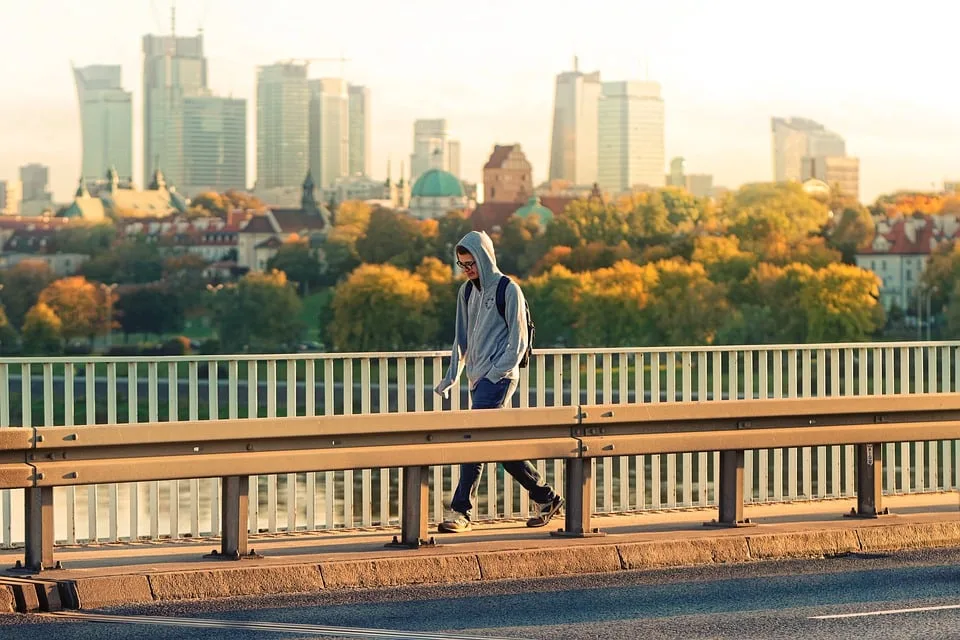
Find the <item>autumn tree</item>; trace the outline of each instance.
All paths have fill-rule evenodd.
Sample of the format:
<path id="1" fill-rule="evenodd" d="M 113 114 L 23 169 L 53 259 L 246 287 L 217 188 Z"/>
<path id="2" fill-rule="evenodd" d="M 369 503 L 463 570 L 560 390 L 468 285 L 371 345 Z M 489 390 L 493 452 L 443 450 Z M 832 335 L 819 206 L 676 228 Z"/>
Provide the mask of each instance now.
<path id="1" fill-rule="evenodd" d="M 855 264 L 855 256 L 858 251 L 869 246 L 873 239 L 875 232 L 875 226 L 869 210 L 861 206 L 844 208 L 838 219 L 828 233 L 828 240 L 831 247 L 841 253 L 843 261 L 848 264 Z"/>
<path id="2" fill-rule="evenodd" d="M 304 328 L 301 320 L 302 302 L 284 273 L 275 270 L 268 273 L 251 272 L 246 275 L 234 286 L 227 287 L 216 293 L 215 318 L 221 343 L 226 349 L 238 351 L 246 347 L 253 351 L 270 350 L 290 346 L 299 340 Z"/>
<path id="3" fill-rule="evenodd" d="M 554 264 L 544 273 L 530 278 L 522 284 L 525 297 L 531 310 L 531 317 L 536 326 L 536 343 L 548 347 L 577 345 L 578 303 L 583 282 L 583 277 L 558 264 Z"/>
<path id="4" fill-rule="evenodd" d="M 453 343 L 455 328 L 453 320 L 455 316 L 458 290 L 465 279 L 461 278 L 455 279 L 451 267 L 434 257 L 428 257 L 417 267 L 414 273 L 419 278 L 427 285 L 430 295 L 430 305 L 424 310 L 425 314 L 435 319 L 437 328 L 436 336 L 428 340 L 427 344 L 447 345 Z"/>
<path id="5" fill-rule="evenodd" d="M 626 261 L 620 261 L 611 267 L 584 274 L 576 305 L 576 344 L 586 346 L 632 346 L 656 343 L 657 328 L 645 311 L 651 292 L 657 281 L 657 270 L 651 265 L 639 265 Z"/>
<path id="6" fill-rule="evenodd" d="M 369 225 L 364 235 L 357 239 L 356 244 L 357 253 L 362 262 L 370 264 L 380 264 L 387 263 L 408 253 L 415 245 L 421 233 L 421 228 L 417 220 L 406 214 L 385 208 L 377 208 L 372 212 Z"/>
<path id="7" fill-rule="evenodd" d="M 850 265 L 831 264 L 815 272 L 814 277 L 808 281 L 801 298 L 808 324 L 807 340 L 814 342 L 864 341 L 884 325 L 883 307 L 878 303 L 880 280 L 874 273 Z"/>
<path id="8" fill-rule="evenodd" d="M 657 329 L 659 343 L 671 345 L 692 345 L 713 344 L 716 340 L 718 330 L 726 319 L 729 309 L 725 286 L 710 281 L 703 265 L 699 263 L 688 263 L 679 258 L 655 263 L 656 279 L 651 289 L 651 298 L 646 311 L 652 318 Z"/>
<path id="9" fill-rule="evenodd" d="M 75 276 L 54 281 L 40 293 L 39 301 L 51 309 L 61 322 L 60 331 L 63 338 L 68 341 L 77 338 L 91 339 L 95 336 L 106 334 L 111 328 L 112 320 L 109 316 L 112 303 L 110 299 L 114 294 L 80 276 Z"/>
<path id="10" fill-rule="evenodd" d="M 29 259 L 18 262 L 15 266 L 0 272 L 0 283 L 3 287 L 0 291 L 0 300 L 6 311 L 9 321 L 15 326 L 22 326 L 27 312 L 37 302 L 40 292 L 50 284 L 55 278 L 47 263 L 41 260 Z"/>
<path id="11" fill-rule="evenodd" d="M 58 230 L 56 234 L 56 241 L 58 250 L 64 253 L 76 253 L 95 257 L 110 250 L 116 237 L 117 231 L 113 221 L 108 221 L 91 224 L 86 224 L 79 222 L 74 222 Z"/>
<path id="12" fill-rule="evenodd" d="M 388 264 L 364 264 L 352 272 L 348 278 L 336 287 L 333 303 L 334 325 L 331 332 L 336 349 L 352 351 L 397 350 L 423 347 L 437 332 L 436 320 L 421 312 L 431 303 L 429 286 L 419 276 Z"/>
<path id="13" fill-rule="evenodd" d="M 451 211 L 438 219 L 438 232 L 436 244 L 437 257 L 446 264 L 452 265 L 455 260 L 455 249 L 459 241 L 468 233 L 473 230 L 471 222 L 462 211 Z"/>
<path id="14" fill-rule="evenodd" d="M 1 304 L 0 306 L 0 354 L 16 352 L 16 348 L 19 342 L 19 338 L 16 330 L 9 321 L 4 308 Z"/>
<path id="15" fill-rule="evenodd" d="M 63 349 L 63 337 L 61 332 L 62 324 L 55 311 L 43 302 L 40 302 L 30 308 L 26 315 L 22 330 L 23 348 L 26 353 L 32 355 L 59 355 Z"/>

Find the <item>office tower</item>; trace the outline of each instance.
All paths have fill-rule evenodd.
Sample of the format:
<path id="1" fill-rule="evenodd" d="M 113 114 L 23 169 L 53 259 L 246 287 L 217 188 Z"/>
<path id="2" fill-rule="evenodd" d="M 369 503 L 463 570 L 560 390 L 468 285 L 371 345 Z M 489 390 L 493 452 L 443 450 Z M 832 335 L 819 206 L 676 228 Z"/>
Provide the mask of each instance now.
<path id="1" fill-rule="evenodd" d="M 414 122 L 414 150 L 411 156 L 411 170 L 410 181 L 415 182 L 418 177 L 428 170 L 433 168 L 443 170 L 447 168 L 446 156 L 447 150 L 447 123 L 445 119 L 421 119 Z"/>
<path id="2" fill-rule="evenodd" d="M 0 214 L 5 215 L 17 215 L 21 213 L 22 191 L 21 181 L 15 180 L 0 181 Z"/>
<path id="3" fill-rule="evenodd" d="M 261 68 L 258 73 L 257 100 L 257 189 L 268 189 L 283 187 L 300 188 L 308 171 L 309 163 L 309 114 L 310 92 L 307 79 L 307 64 L 282 62 Z"/>
<path id="4" fill-rule="evenodd" d="M 191 196 L 205 190 L 224 191 L 231 189 L 244 190 L 247 186 L 246 163 L 247 137 L 247 100 L 209 96 L 191 96 L 184 99 L 184 178 L 180 190 Z"/>
<path id="5" fill-rule="evenodd" d="M 811 158 L 833 156 L 841 157 L 846 155 L 844 139 L 837 134 L 827 130 L 823 125 L 808 119 L 795 117 L 787 119 L 771 118 L 772 129 L 774 182 L 801 181 L 803 172 L 803 160 L 806 156 Z"/>
<path id="6" fill-rule="evenodd" d="M 21 166 L 19 172 L 22 189 L 22 197 L 23 201 L 49 201 L 52 195 L 48 192 L 49 174 L 49 167 L 35 163 Z"/>
<path id="7" fill-rule="evenodd" d="M 564 180 L 576 185 L 593 184 L 597 180 L 598 158 L 598 110 L 601 91 L 600 72 L 586 73 L 579 72 L 578 61 L 575 57 L 573 71 L 560 73 L 556 78 L 555 104 L 552 137 L 549 176 L 550 180 Z"/>
<path id="8" fill-rule="evenodd" d="M 371 149 L 372 140 L 371 129 L 371 115 L 370 90 L 364 86 L 348 85 L 349 105 L 349 175 L 356 176 L 370 176 L 372 156 Z"/>
<path id="9" fill-rule="evenodd" d="M 95 180 L 101 178 L 109 167 L 114 167 L 123 178 L 133 178 L 133 149 L 132 138 L 133 132 L 132 93 L 124 90 L 121 83 L 121 67 L 117 65 L 93 65 L 73 69 L 79 104 L 82 145 L 81 177 L 85 180 Z"/>
<path id="10" fill-rule="evenodd" d="M 449 140 L 447 145 L 446 170 L 458 178 L 461 178 L 461 144 L 459 140 Z"/>
<path id="11" fill-rule="evenodd" d="M 203 55 L 203 35 L 191 37 L 146 35 L 143 39 L 144 67 L 143 72 L 144 184 L 148 184 L 155 169 L 161 169 L 170 184 L 176 186 L 184 181 L 183 115 L 184 97 L 196 95 L 202 95 L 208 93 L 207 74 L 207 62 Z"/>
<path id="12" fill-rule="evenodd" d="M 602 189 L 617 192 L 624 192 L 636 187 L 659 187 L 664 185 L 665 150 L 664 141 L 664 104 L 660 94 L 660 84 L 653 82 L 622 81 L 602 83 L 602 95 L 598 109 L 598 152 L 597 181 Z"/>
<path id="13" fill-rule="evenodd" d="M 348 175 L 350 156 L 349 125 L 350 108 L 346 82 L 338 78 L 324 78 L 307 82 L 310 90 L 309 113 L 309 164 L 310 172 L 321 188 L 333 187 L 337 179 Z"/>

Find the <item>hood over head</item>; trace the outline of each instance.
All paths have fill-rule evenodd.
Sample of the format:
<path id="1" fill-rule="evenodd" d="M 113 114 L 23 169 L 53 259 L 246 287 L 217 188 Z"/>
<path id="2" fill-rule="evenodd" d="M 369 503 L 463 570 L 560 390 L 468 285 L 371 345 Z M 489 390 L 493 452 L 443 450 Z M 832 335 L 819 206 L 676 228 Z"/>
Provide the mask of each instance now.
<path id="1" fill-rule="evenodd" d="M 477 263 L 481 288 L 485 289 L 490 285 L 496 284 L 501 274 L 497 266 L 493 243 L 488 234 L 482 231 L 471 231 L 462 238 L 457 246 L 466 248 L 470 252 Z M 454 249 L 456 258 L 456 248 Z"/>

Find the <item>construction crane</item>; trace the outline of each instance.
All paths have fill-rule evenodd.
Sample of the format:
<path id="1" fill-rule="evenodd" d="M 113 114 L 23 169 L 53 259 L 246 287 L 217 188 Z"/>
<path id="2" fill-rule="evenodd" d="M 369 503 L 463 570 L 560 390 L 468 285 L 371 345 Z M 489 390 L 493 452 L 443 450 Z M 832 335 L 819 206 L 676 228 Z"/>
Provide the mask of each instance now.
<path id="1" fill-rule="evenodd" d="M 321 58 L 317 57 L 303 58 L 293 58 L 280 61 L 280 64 L 301 64 L 308 66 L 314 62 L 340 62 L 340 78 L 344 78 L 345 64 L 351 60 L 342 56 L 338 57 L 332 58 Z"/>

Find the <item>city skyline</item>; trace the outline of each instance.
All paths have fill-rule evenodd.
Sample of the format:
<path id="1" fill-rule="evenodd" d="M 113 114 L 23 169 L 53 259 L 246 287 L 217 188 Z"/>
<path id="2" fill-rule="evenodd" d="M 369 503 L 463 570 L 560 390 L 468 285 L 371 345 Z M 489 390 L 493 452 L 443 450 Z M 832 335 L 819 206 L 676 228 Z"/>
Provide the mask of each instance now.
<path id="1" fill-rule="evenodd" d="M 916 2 L 905 16 L 875 10 L 864 16 L 856 8 L 813 0 L 802 13 L 747 0 L 721 7 L 690 0 L 662 6 L 642 2 L 628 7 L 602 0 L 590 4 L 532 1 L 511 9 L 517 19 L 502 24 L 500 0 L 469 10 L 470 30 L 517 44 L 502 51 L 486 46 L 465 47 L 455 29 L 408 38 L 424 15 L 447 13 L 450 3 L 422 0 L 377 10 L 378 21 L 368 20 L 373 5 L 366 1 L 327 8 L 276 0 L 263 12 L 264 2 L 211 0 L 179 5 L 177 35 L 194 35 L 202 25 L 210 89 L 217 95 L 248 100 L 248 141 L 254 141 L 256 67 L 295 56 L 348 56 L 343 79 L 369 88 L 377 105 L 372 118 L 372 175 L 381 178 L 391 157 L 395 169 L 411 153 L 410 132 L 414 119 L 444 118 L 458 130 L 463 179 L 476 181 L 493 144 L 522 144 L 532 164 L 536 183 L 547 179 L 555 77 L 579 54 L 581 68 L 600 70 L 605 78 L 653 80 L 661 84 L 666 105 L 666 157 L 683 156 L 691 172 L 715 174 L 715 183 L 728 186 L 771 179 L 769 118 L 795 115 L 814 119 L 846 138 L 849 155 L 861 157 L 861 195 L 866 201 L 899 188 L 928 189 L 960 173 L 951 143 L 960 133 L 953 113 L 960 91 L 943 81 L 940 62 L 949 56 L 948 26 L 960 10 L 928 2 Z M 0 158 L 0 179 L 14 179 L 19 165 L 35 162 L 51 166 L 51 186 L 58 201 L 68 199 L 81 172 L 80 125 L 71 65 L 121 64 L 125 89 L 134 91 L 134 159 L 143 162 L 142 36 L 169 34 L 169 6 L 166 2 L 91 0 L 81 11 L 50 0 L 40 0 L 9 16 L 7 46 L 30 55 L 5 57 L 2 67 L 10 93 L 0 106 L 0 138 L 6 143 Z M 924 33 L 924 47 L 878 46 L 877 33 Z M 111 15 L 111 38 L 75 37 L 76 33 L 96 34 L 103 30 L 102 15 Z M 319 40 L 303 24 L 338 24 Z M 247 150 L 248 187 L 257 175 L 253 144 Z M 311 76 L 338 76 L 340 66 L 325 62 Z M 531 40 L 526 30 L 532 20 L 550 37 Z M 833 43 L 829 48 L 809 47 L 811 33 Z M 661 24 L 639 38 L 634 34 L 638 24 Z M 142 176 L 146 169 L 138 164 L 133 175 Z"/>

